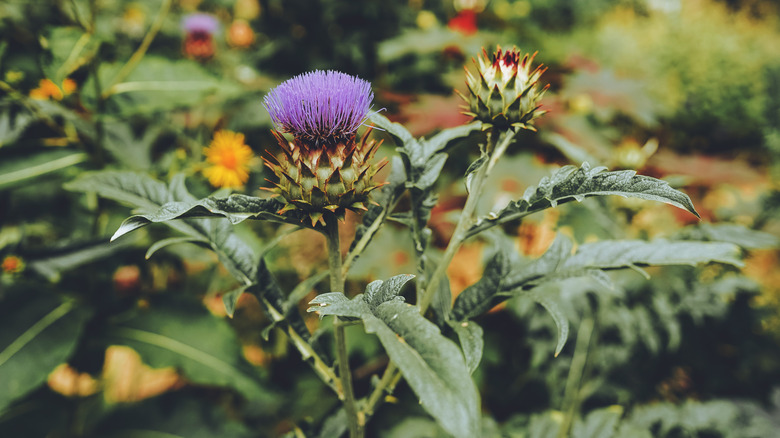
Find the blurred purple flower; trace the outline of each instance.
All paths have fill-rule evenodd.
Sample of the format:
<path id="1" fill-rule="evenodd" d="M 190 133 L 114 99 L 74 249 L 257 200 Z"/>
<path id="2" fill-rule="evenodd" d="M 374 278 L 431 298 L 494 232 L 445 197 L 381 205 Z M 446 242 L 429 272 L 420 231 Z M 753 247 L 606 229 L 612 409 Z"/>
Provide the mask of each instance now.
<path id="1" fill-rule="evenodd" d="M 296 76 L 282 83 L 270 91 L 264 98 L 263 106 L 267 109 L 277 129 L 282 132 L 290 133 L 295 137 L 313 140 L 315 144 L 322 144 L 328 139 L 332 140 L 353 134 L 366 119 L 374 96 L 369 82 L 337 71 L 321 71 L 317 70 Z"/>
<path id="2" fill-rule="evenodd" d="M 195 13 L 184 16 L 182 20 L 182 29 L 187 33 L 202 33 L 213 34 L 217 32 L 219 28 L 219 23 L 216 17 L 209 14 L 201 13 Z"/>

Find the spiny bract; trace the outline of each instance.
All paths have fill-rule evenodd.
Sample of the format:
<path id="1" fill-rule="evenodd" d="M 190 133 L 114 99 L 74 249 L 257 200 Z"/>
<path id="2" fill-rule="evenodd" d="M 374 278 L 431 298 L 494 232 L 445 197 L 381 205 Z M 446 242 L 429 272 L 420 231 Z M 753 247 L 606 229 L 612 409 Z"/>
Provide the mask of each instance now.
<path id="1" fill-rule="evenodd" d="M 370 128 L 359 140 L 356 135 L 357 128 L 365 122 L 373 96 L 369 82 L 335 71 L 316 71 L 294 77 L 270 91 L 263 101 L 277 129 L 274 133 L 283 152 L 277 157 L 270 154 L 264 161 L 278 178 L 274 188 L 267 189 L 283 197 L 287 204 L 278 213 L 297 209 L 308 215 L 314 227 L 317 223 L 325 224 L 324 214 L 330 212 L 342 218 L 347 210 L 366 210 L 370 192 L 382 185 L 373 183 L 373 177 L 388 162 L 371 163 L 381 142 L 368 139 Z M 281 133 L 292 133 L 293 141 L 286 139 Z"/>
<path id="2" fill-rule="evenodd" d="M 491 60 L 484 48 L 482 55 L 474 61 L 477 67 L 477 77 L 466 69 L 469 96 L 458 93 L 468 104 L 463 113 L 483 122 L 483 130 L 495 127 L 499 129 L 524 129 L 535 130 L 532 121 L 546 112 L 540 110 L 539 103 L 549 84 L 538 90 L 538 79 L 547 70 L 540 65 L 532 71 L 531 67 L 536 54 L 521 56 L 521 52 L 515 48 L 505 51 L 498 47 Z"/>

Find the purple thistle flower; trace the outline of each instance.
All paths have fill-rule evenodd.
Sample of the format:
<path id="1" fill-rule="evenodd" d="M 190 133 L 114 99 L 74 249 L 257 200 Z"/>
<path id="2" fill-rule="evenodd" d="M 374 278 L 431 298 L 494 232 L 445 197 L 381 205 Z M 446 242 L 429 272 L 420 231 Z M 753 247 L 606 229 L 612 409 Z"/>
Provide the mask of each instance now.
<path id="1" fill-rule="evenodd" d="M 353 134 L 366 119 L 374 96 L 369 82 L 337 71 L 321 71 L 317 70 L 296 76 L 282 83 L 270 91 L 264 98 L 263 106 L 267 109 L 277 129 L 282 132 L 290 133 L 295 137 L 313 140 L 315 144 L 323 144 L 328 139 L 335 139 Z"/>
<path id="2" fill-rule="evenodd" d="M 206 33 L 211 35 L 217 32 L 219 28 L 219 23 L 215 16 L 204 13 L 194 13 L 183 17 L 181 25 L 183 30 L 188 33 Z"/>

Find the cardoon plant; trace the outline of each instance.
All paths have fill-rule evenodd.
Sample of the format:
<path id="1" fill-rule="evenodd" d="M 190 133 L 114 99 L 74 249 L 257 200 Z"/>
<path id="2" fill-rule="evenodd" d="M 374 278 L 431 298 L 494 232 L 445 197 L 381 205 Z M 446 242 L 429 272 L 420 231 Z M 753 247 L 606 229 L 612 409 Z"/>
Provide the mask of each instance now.
<path id="1" fill-rule="evenodd" d="M 367 423 L 403 377 L 422 405 L 446 433 L 461 438 L 480 436 L 480 395 L 471 375 L 480 363 L 483 345 L 482 328 L 473 320 L 511 297 L 537 300 L 552 314 L 560 333 L 555 355 L 564 347 L 570 324 L 553 297 L 544 295 L 555 282 L 577 277 L 595 279 L 598 286 L 610 282 L 605 270 L 653 265 L 717 262 L 738 264 L 737 248 L 727 243 L 684 241 L 604 241 L 580 244 L 575 251 L 568 237 L 558 236 L 543 256 L 531 262 L 518 256 L 500 227 L 540 211 L 593 196 L 616 195 L 663 202 L 696 213 L 689 197 L 660 180 L 627 171 L 606 171 L 604 167 L 564 166 L 525 191 L 520 198 L 495 211 L 481 212 L 476 208 L 489 174 L 521 130 L 534 130 L 533 121 L 542 114 L 541 99 L 547 87 L 539 84 L 544 68 L 532 68 L 533 56 L 499 49 L 490 58 L 485 50 L 477 65 L 477 74 L 466 75 L 468 112 L 476 120 L 468 125 L 447 129 L 428 139 L 416 138 L 402 126 L 370 111 L 373 95 L 369 82 L 335 71 L 313 71 L 285 81 L 266 95 L 263 104 L 271 116 L 281 153 L 265 160 L 275 177 L 272 199 L 237 194 L 193 200 L 178 178 L 169 186 L 141 179 L 137 174 L 99 174 L 83 179 L 73 186 L 113 196 L 124 187 L 140 187 L 136 196 L 119 198 L 126 202 L 154 194 L 153 202 L 138 202 L 143 212 L 124 221 L 114 238 L 152 222 L 182 221 L 171 224 L 189 235 L 185 240 L 208 244 L 241 284 L 222 298 L 231 317 L 243 292 L 254 294 L 269 316 L 344 405 L 326 424 L 331 436 L 363 437 Z M 328 242 L 330 289 L 309 302 L 309 311 L 332 317 L 336 361 L 331 361 L 296 310 L 301 291 L 285 293 L 269 271 L 261 254 L 257 254 L 223 222 L 220 227 L 206 226 L 200 217 L 227 218 L 233 224 L 246 220 L 269 220 L 312 229 L 324 234 Z M 389 218 L 409 229 L 417 271 L 366 284 L 364 294 L 346 293 L 344 277 Z M 477 137 L 480 155 L 469 168 L 464 180 L 468 195 L 454 231 L 443 252 L 434 250 L 428 223 L 437 200 L 436 183 L 453 144 Z M 390 359 L 382 373 L 373 376 L 371 386 L 361 395 L 353 390 L 345 325 L 359 325 L 378 338 Z M 446 270 L 463 242 L 490 230 L 484 242 L 494 247 L 482 278 L 452 299 Z M 368 123 L 376 125 L 395 140 L 400 157 L 394 157 L 390 179 L 384 185 L 374 180 L 384 162 L 372 162 L 380 142 L 370 137 L 370 126 L 361 137 L 357 132 Z M 364 212 L 346 255 L 342 254 L 339 224 L 347 209 Z M 148 207 L 159 199 L 169 201 L 153 212 Z M 225 155 L 209 150 L 227 170 Z M 408 301 L 403 293 L 406 284 L 415 285 Z M 154 246 L 155 250 L 182 239 L 168 239 Z M 315 279 L 300 286 L 307 293 L 319 279 Z"/>
<path id="2" fill-rule="evenodd" d="M 279 213 L 297 209 L 308 215 L 313 225 L 325 223 L 324 214 L 329 212 L 342 219 L 346 209 L 366 211 L 370 192 L 380 186 L 372 181 L 375 174 L 386 164 L 384 160 L 375 164 L 371 162 L 380 142 L 368 139 L 369 130 L 358 140 L 356 132 L 367 119 L 373 97 L 370 84 L 361 79 L 336 71 L 315 71 L 297 76 L 281 84 L 266 95 L 263 103 L 276 127 L 275 135 L 283 154 L 277 158 L 270 154 L 265 162 L 279 180 L 272 191 L 282 196 L 286 203 Z M 285 138 L 281 133 L 292 134 L 292 142 Z"/>

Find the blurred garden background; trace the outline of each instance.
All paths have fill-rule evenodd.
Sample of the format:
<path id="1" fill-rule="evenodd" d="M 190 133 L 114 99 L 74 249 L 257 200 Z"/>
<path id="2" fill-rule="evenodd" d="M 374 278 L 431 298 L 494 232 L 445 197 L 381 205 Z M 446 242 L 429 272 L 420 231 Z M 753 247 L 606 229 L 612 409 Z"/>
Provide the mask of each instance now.
<path id="1" fill-rule="evenodd" d="M 375 109 L 422 137 L 469 122 L 455 90 L 466 91 L 464 71 L 484 49 L 518 46 L 549 68 L 541 80 L 550 84 L 536 132 L 525 132 L 497 166 L 481 202 L 484 210 L 509 202 L 556 167 L 571 164 L 635 170 L 664 180 L 690 195 L 703 220 L 668 205 L 615 197 L 572 203 L 504 228 L 521 257 L 539 257 L 559 232 L 581 243 L 613 238 L 726 240 L 742 248 L 745 266 L 705 265 L 630 270 L 612 275 L 618 287 L 609 291 L 573 283 L 562 290 L 563 311 L 573 326 L 564 350 L 555 358 L 557 325 L 538 303 L 512 300 L 478 319 L 485 332 L 484 356 L 474 375 L 481 394 L 484 437 L 756 437 L 780 437 L 780 3 L 772 0 L 441 0 L 4 0 L 0 5 L 0 437 L 339 437 L 338 402 L 250 294 L 243 295 L 229 318 L 222 298 L 239 287 L 215 255 L 169 226 L 155 225 L 109 243 L 110 237 L 133 208 L 148 207 L 121 186 L 87 191 L 85 181 L 103 169 L 135 172 L 199 197 L 232 192 L 261 196 L 274 174 L 262 165 L 264 151 L 278 148 L 261 98 L 287 78 L 316 69 L 335 69 L 372 82 Z M 294 303 L 327 291 L 325 240 L 313 231 L 255 221 L 236 226 L 235 233 L 264 258 L 316 338 L 323 322 Z M 377 235 L 373 247 L 357 261 L 347 283 L 347 294 L 361 293 L 369 281 L 415 271 L 412 242 L 400 225 L 390 224 Z M 371 422 L 367 436 L 394 438 L 447 436 L 417 403 L 414 394 L 403 383 Z M 479 151 L 464 147 L 452 154 L 436 186 L 439 198 L 429 221 L 434 246 L 447 241 L 466 196 L 462 177 Z M 375 337 L 355 330 L 350 339 L 356 392 L 363 395 L 387 362 Z M 478 280 L 485 266 L 486 243 L 475 238 L 461 248 L 447 271 L 454 295 Z M 243 134 L 240 165 L 247 173 L 231 180 L 217 170 L 215 132 Z M 391 137 L 375 131 L 383 158 L 396 154 Z M 341 233 L 352 233 L 361 219 L 350 213 Z"/>

